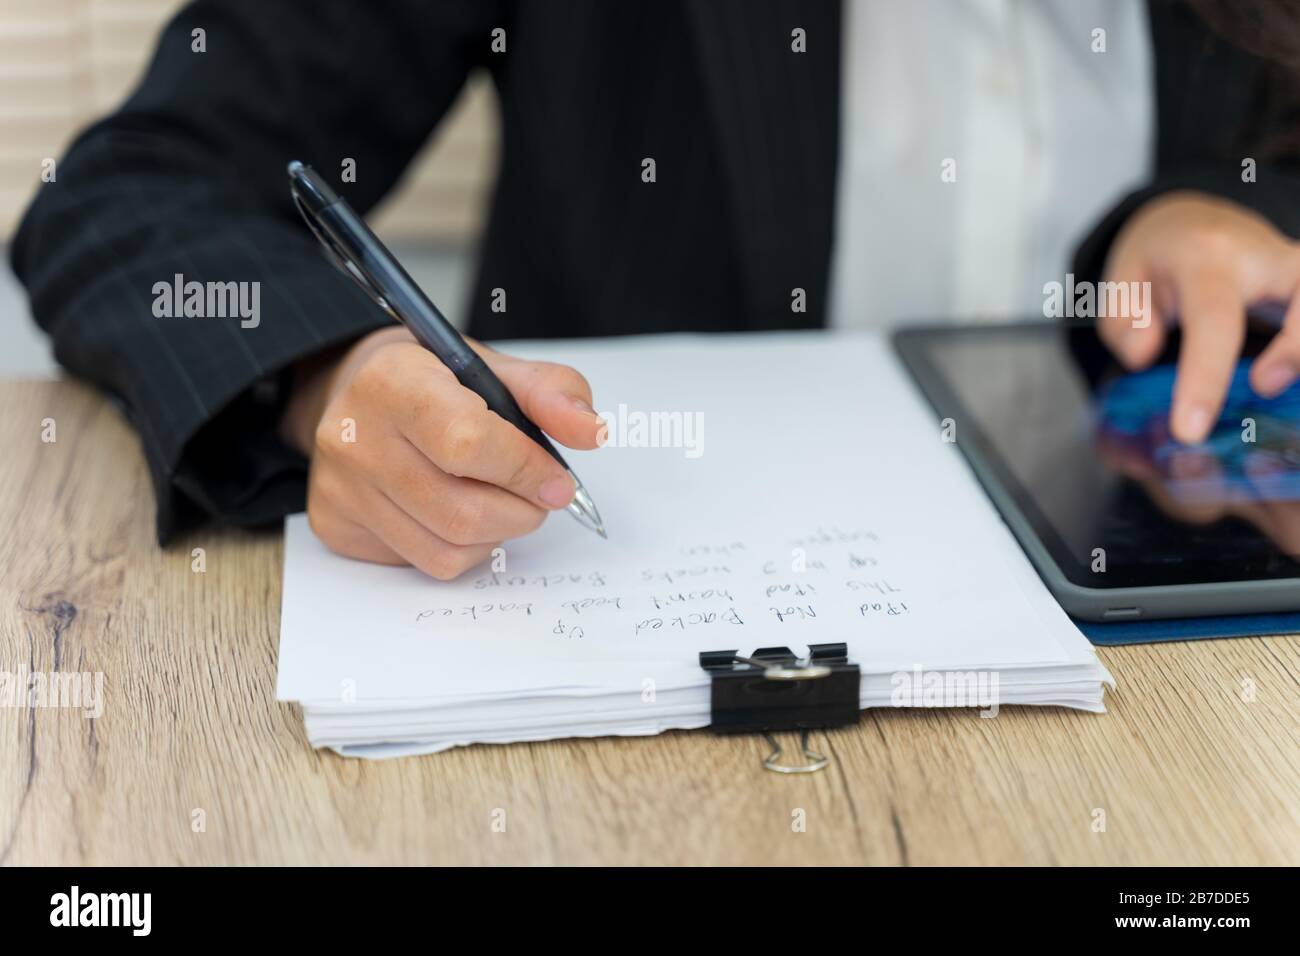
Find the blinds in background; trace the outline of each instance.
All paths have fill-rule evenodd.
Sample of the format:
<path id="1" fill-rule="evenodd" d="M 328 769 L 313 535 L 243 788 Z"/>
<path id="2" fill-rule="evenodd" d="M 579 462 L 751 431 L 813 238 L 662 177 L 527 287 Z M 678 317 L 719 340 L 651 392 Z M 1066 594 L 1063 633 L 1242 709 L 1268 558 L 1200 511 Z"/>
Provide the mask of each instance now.
<path id="1" fill-rule="evenodd" d="M 134 85 L 151 53 L 160 27 L 181 4 L 179 0 L 4 0 L 0 12 L 0 239 L 10 236 L 40 180 L 43 159 L 59 157 L 74 135 L 87 123 L 116 106 Z M 376 230 L 386 239 L 462 242 L 475 238 L 482 218 L 484 195 L 495 170 L 497 139 L 495 106 L 490 82 L 480 76 L 472 80 L 452 112 L 403 180 L 403 186 L 372 216 Z"/>

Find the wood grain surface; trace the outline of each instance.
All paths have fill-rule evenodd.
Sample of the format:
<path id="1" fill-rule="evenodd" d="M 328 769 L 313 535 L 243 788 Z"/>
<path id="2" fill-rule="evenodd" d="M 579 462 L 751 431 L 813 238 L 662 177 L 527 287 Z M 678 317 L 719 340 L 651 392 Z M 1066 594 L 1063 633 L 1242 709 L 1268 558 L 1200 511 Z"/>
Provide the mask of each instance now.
<path id="1" fill-rule="evenodd" d="M 280 534 L 205 530 L 161 551 L 153 541 L 151 493 L 136 439 L 112 408 L 85 387 L 70 382 L 6 382 L 0 393 L 0 672 L 102 674 L 102 714 L 18 702 L 0 709 L 0 861 L 9 864 L 1300 864 L 1300 637 L 1141 645 L 1101 651 L 1119 684 L 1102 716 L 1057 709 L 1006 708 L 994 720 L 963 712 L 869 710 L 859 724 L 815 739 L 835 760 L 827 771 L 801 778 L 762 771 L 763 740 L 694 733 L 470 748 L 424 758 L 368 763 L 310 749 L 296 708 L 274 701 L 282 557 Z M 192 570 L 193 548 L 205 549 L 206 571 Z M 56 441 L 41 441 L 45 419 L 54 419 Z"/>

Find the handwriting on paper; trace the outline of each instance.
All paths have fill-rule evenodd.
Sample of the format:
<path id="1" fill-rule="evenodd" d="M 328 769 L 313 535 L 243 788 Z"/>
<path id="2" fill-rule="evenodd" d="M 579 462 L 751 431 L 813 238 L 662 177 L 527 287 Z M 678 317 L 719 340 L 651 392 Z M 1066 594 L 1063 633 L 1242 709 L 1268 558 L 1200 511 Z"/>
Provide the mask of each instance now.
<path id="1" fill-rule="evenodd" d="M 475 592 L 499 591 L 512 599 L 423 608 L 415 613 L 415 622 L 431 630 L 452 632 L 487 620 L 517 622 L 520 632 L 573 640 L 633 638 L 644 639 L 676 634 L 739 630 L 760 617 L 794 630 L 821 629 L 827 640 L 836 639 L 836 627 L 857 628 L 910 614 L 903 585 L 888 572 L 888 543 L 872 530 L 829 527 L 787 539 L 784 546 L 759 546 L 740 540 L 691 544 L 677 548 L 677 558 L 636 567 L 626 565 L 617 570 L 560 568 L 517 574 L 490 571 L 471 581 Z M 743 644 L 739 636 L 724 639 Z"/>

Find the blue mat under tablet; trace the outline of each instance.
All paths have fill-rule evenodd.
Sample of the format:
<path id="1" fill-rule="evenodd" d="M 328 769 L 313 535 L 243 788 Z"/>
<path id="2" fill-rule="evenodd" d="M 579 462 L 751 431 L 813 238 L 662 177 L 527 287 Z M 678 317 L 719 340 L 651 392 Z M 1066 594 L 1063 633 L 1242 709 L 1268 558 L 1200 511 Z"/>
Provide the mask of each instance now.
<path id="1" fill-rule="evenodd" d="M 1077 626 L 1091 642 L 1097 645 L 1117 645 L 1184 640 L 1300 633 L 1300 613 L 1281 613 L 1275 614 L 1238 615 L 1196 618 L 1104 623 L 1076 621 Z"/>

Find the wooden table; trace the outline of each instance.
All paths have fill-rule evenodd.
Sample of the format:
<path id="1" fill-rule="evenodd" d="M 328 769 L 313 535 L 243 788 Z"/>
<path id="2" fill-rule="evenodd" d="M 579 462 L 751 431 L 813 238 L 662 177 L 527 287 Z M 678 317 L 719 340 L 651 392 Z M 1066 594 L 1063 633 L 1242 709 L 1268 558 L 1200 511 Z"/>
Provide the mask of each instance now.
<path id="1" fill-rule="evenodd" d="M 578 864 L 1300 864 L 1300 637 L 1178 643 L 1102 650 L 1119 684 L 1102 716 L 1057 709 L 1007 708 L 994 720 L 969 712 L 870 710 L 858 726 L 821 737 L 834 766 L 805 778 L 762 771 L 762 738 L 720 738 L 701 732 L 462 749 L 432 757 L 375 762 L 346 759 L 308 747 L 297 708 L 274 701 L 282 559 L 281 536 L 204 530 L 163 551 L 153 543 L 152 498 L 137 441 L 113 410 L 87 388 L 68 382 L 0 382 L 0 671 L 103 673 L 103 715 L 89 720 L 81 710 L 20 706 L 0 708 L 0 862 L 15 864 L 539 863 Z M 192 571 L 193 548 L 205 548 L 206 572 Z M 41 441 L 44 419 L 55 422 L 55 442 Z"/>

